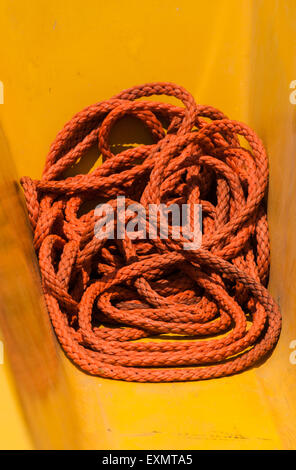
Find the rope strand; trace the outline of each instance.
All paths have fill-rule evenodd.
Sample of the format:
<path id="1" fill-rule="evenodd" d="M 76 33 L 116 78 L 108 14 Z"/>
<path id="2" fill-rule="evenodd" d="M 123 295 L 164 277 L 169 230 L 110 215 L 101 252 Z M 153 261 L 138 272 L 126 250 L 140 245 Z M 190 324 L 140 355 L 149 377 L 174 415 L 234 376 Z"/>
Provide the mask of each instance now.
<path id="1" fill-rule="evenodd" d="M 247 125 L 229 119 L 220 111 L 210 106 L 197 105 L 192 97 L 184 88 L 168 83 L 152 83 L 125 90 L 111 99 L 89 106 L 73 117 L 58 134 L 49 151 L 41 180 L 36 181 L 26 177 L 21 178 L 41 272 L 43 289 L 50 317 L 57 336 L 66 354 L 85 372 L 107 378 L 143 382 L 162 382 L 196 380 L 225 376 L 243 371 L 263 359 L 276 345 L 281 330 L 281 315 L 278 307 L 266 289 L 269 271 L 269 241 L 266 211 L 266 198 L 268 179 L 268 162 L 263 143 Z M 101 217 L 93 210 L 84 210 L 90 201 L 110 204 L 116 213 L 116 197 L 125 196 L 125 204 L 140 204 L 146 209 L 151 204 L 201 205 L 203 214 L 201 248 L 184 250 L 184 237 L 172 238 L 173 225 L 169 227 L 169 238 L 137 239 L 100 239 L 95 236 L 95 225 Z M 150 132 L 154 143 L 126 149 L 115 155 L 109 142 L 110 134 L 116 122 L 129 114 L 138 118 Z M 81 159 L 95 144 L 104 163 L 89 174 L 66 177 L 65 172 Z M 162 94 L 180 99 L 185 107 L 147 100 L 137 99 Z"/>

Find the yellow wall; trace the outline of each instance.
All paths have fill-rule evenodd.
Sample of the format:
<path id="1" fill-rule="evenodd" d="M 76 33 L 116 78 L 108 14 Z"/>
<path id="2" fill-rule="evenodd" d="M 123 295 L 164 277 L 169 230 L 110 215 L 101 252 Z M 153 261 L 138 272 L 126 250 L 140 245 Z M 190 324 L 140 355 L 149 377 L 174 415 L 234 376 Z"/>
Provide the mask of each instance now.
<path id="1" fill-rule="evenodd" d="M 11 385 L 11 377 L 9 377 L 9 371 L 5 365 L 0 365 L 0 388 L 1 392 L 0 407 L 0 415 L 3 428 L 0 435 L 0 449 L 32 449 L 32 443 L 21 412 L 21 408 L 15 391 Z"/>
<path id="2" fill-rule="evenodd" d="M 17 176 L 26 175 L 39 178 L 48 148 L 59 128 L 77 111 L 89 104 L 110 97 L 125 87 L 149 81 L 173 81 L 186 87 L 199 103 L 215 105 L 234 119 L 242 120 L 253 126 L 264 141 L 269 151 L 271 172 L 269 207 L 272 246 L 271 291 L 281 304 L 284 321 L 280 342 L 271 358 L 263 366 L 233 377 L 205 382 L 178 384 L 140 384 L 124 383 L 91 377 L 80 372 L 60 352 L 58 356 L 65 383 L 55 389 L 50 389 L 51 403 L 42 396 L 37 396 L 34 407 L 22 392 L 22 384 L 17 382 L 36 447 L 121 448 L 142 448 L 265 449 L 296 448 L 295 367 L 289 361 L 289 343 L 296 338 L 295 292 L 295 210 L 292 202 L 295 195 L 295 107 L 289 101 L 289 83 L 296 78 L 295 56 L 296 3 L 291 0 L 214 0 L 206 2 L 199 0 L 111 0 L 86 0 L 82 3 L 76 0 L 34 0 L 30 2 L 2 0 L 0 35 L 2 46 L 0 77 L 4 84 L 4 104 L 0 106 L 0 122 L 8 141 Z M 5 382 L 4 388 L 0 387 L 0 421 L 6 423 L 0 430 L 0 447 L 28 448 L 30 444 L 11 394 L 12 384 L 0 364 L 0 382 Z M 50 418 L 54 403 L 69 389 L 70 420 L 77 431 L 74 438 L 62 440 L 58 420 Z M 38 440 L 36 436 L 38 425 L 47 428 Z M 39 418 L 34 421 L 31 413 L 39 409 Z M 1 410 L 11 410 L 11 418 Z"/>

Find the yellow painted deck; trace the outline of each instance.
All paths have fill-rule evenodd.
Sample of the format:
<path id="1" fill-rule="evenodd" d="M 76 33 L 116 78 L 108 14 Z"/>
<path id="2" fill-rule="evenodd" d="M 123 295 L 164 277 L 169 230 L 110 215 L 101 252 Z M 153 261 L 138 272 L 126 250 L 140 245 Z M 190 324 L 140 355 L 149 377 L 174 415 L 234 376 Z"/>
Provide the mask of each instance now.
<path id="1" fill-rule="evenodd" d="M 1 59 L 0 76 L 4 91 L 4 104 L 0 104 L 0 125 L 4 134 L 0 133 L 0 320 L 4 345 L 4 364 L 0 366 L 0 448 L 131 449 L 296 449 L 296 367 L 291 342 L 296 339 L 296 164 L 296 109 L 290 84 L 296 77 L 296 3 L 292 0 L 213 0 L 209 2 L 198 0 L 112 0 L 86 0 L 82 3 L 77 0 L 33 0 L 29 2 L 2 0 L 0 20 Z M 135 384 L 91 377 L 78 370 L 62 353 L 51 331 L 40 293 L 30 238 L 14 181 L 23 175 L 40 177 L 46 153 L 57 132 L 72 115 L 87 105 L 110 97 L 124 88 L 150 81 L 173 81 L 187 88 L 199 103 L 214 105 L 234 119 L 242 120 L 254 128 L 266 145 L 270 160 L 269 216 L 272 250 L 270 291 L 280 304 L 283 317 L 283 329 L 279 343 L 271 357 L 262 366 L 232 377 L 202 382 L 163 384 Z"/>

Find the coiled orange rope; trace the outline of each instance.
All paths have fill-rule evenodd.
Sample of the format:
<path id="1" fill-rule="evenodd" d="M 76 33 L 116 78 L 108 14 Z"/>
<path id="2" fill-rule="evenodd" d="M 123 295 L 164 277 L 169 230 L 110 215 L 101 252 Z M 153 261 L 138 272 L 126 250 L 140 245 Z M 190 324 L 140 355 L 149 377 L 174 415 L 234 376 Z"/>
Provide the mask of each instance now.
<path id="1" fill-rule="evenodd" d="M 226 118 L 223 113 L 209 106 L 197 105 L 191 95 L 183 88 L 169 83 L 151 83 L 126 90 L 111 99 L 88 107 L 73 117 L 58 134 L 50 149 L 41 181 L 34 181 L 27 177 L 22 178 L 30 222 L 34 233 L 34 244 L 39 260 L 44 293 L 50 317 L 58 338 L 67 355 L 83 370 L 102 377 L 141 382 L 162 382 L 206 379 L 234 374 L 259 362 L 275 345 L 280 334 L 281 318 L 278 307 L 266 289 L 269 267 L 269 242 L 265 203 L 268 178 L 268 165 L 266 153 L 261 141 L 251 129 L 244 124 Z M 203 236 L 201 249 L 184 250 L 182 240 L 167 239 L 143 240 L 100 240 L 93 235 L 97 217 L 92 209 L 80 216 L 81 207 L 89 200 L 107 202 L 113 206 L 117 195 L 124 195 L 127 201 L 141 203 L 145 208 L 150 204 L 201 204 L 203 212 Z M 132 115 L 141 120 L 151 132 L 155 143 L 127 149 L 116 155 L 112 154 L 108 141 L 113 123 L 127 115 Z M 104 163 L 90 174 L 65 177 L 64 172 L 75 164 L 95 144 Z M 136 99 L 161 94 L 174 96 L 183 102 L 184 107 Z"/>

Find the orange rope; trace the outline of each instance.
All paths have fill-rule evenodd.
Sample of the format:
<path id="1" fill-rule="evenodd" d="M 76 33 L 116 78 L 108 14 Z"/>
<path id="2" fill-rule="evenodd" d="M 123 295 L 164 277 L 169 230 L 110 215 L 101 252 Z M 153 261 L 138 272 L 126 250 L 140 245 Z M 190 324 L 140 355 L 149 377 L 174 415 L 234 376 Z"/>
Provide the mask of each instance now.
<path id="1" fill-rule="evenodd" d="M 269 267 L 269 242 L 265 203 L 268 180 L 268 165 L 266 153 L 261 141 L 251 129 L 244 124 L 230 120 L 221 112 L 209 106 L 196 105 L 192 96 L 183 88 L 169 83 L 151 83 L 126 90 L 111 99 L 88 107 L 73 117 L 58 134 L 50 149 L 41 181 L 34 181 L 27 177 L 21 178 L 34 237 L 34 244 L 39 260 L 45 298 L 51 320 L 58 338 L 67 355 L 83 370 L 102 377 L 141 382 L 163 382 L 205 379 L 233 374 L 252 366 L 267 355 L 277 343 L 281 327 L 281 317 L 278 307 L 266 289 Z M 80 216 L 83 207 L 88 200 L 108 202 L 114 208 L 117 195 L 125 195 L 126 203 L 137 202 L 146 207 L 150 204 L 201 204 L 203 213 L 203 236 L 201 249 L 184 250 L 182 239 L 130 240 L 100 240 L 94 236 L 94 227 L 98 218 L 92 209 Z M 113 125 L 128 114 L 141 120 L 151 132 L 155 144 L 138 146 L 114 155 L 108 142 Z M 84 156 L 96 144 L 103 157 L 103 164 L 89 174 L 65 177 L 64 172 Z M 182 100 L 184 107 L 136 99 L 162 93 Z M 150 341 L 134 341 L 153 337 Z"/>

